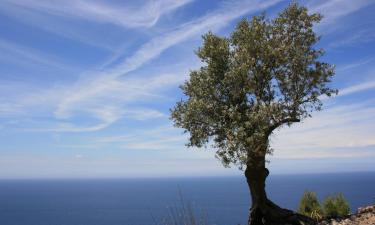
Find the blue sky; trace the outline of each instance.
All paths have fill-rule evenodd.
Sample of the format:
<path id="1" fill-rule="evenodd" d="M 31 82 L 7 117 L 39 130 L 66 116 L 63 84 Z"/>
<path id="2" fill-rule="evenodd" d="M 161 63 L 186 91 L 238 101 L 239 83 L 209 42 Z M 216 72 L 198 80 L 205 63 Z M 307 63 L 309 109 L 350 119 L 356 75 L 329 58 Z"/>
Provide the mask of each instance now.
<path id="1" fill-rule="evenodd" d="M 271 18 L 287 5 L 289 1 L 271 0 L 206 1 L 196 0 L 110 1 L 68 0 L 63 2 L 43 0 L 1 0 L 0 13 L 0 178 L 91 177 L 129 177 L 235 175 L 240 173 L 236 168 L 224 169 L 214 155 L 214 150 L 187 149 L 184 145 L 187 139 L 180 129 L 173 128 L 169 115 L 169 109 L 183 96 L 178 87 L 188 76 L 189 70 L 198 68 L 201 63 L 193 52 L 201 45 L 201 35 L 210 30 L 219 35 L 228 35 L 240 19 L 247 18 L 265 11 Z M 325 60 L 336 65 L 336 76 L 332 85 L 340 90 L 339 96 L 324 100 L 324 109 L 302 123 L 281 129 L 272 136 L 271 144 L 275 151 L 269 158 L 271 173 L 307 173 L 375 170 L 375 13 L 375 2 L 371 0 L 343 0 L 315 1 L 299 1 L 313 11 L 323 13 L 324 19 L 315 29 L 323 37 L 318 46 L 326 49 Z"/>

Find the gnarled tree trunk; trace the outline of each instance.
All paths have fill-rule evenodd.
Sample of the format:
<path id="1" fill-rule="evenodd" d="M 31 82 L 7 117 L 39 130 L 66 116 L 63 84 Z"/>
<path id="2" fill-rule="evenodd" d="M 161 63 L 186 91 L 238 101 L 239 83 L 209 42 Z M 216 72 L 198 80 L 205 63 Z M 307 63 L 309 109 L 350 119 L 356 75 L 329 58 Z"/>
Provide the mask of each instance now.
<path id="1" fill-rule="evenodd" d="M 250 209 L 250 213 L 248 223 L 248 225 L 310 225 L 315 224 L 315 221 L 305 216 L 296 213 L 290 210 L 285 209 L 281 208 L 267 198 L 267 195 L 265 189 L 265 181 L 269 173 L 268 169 L 265 166 L 265 156 L 258 156 L 249 158 L 247 166 L 245 172 L 246 179 L 251 193 L 252 205 Z"/>

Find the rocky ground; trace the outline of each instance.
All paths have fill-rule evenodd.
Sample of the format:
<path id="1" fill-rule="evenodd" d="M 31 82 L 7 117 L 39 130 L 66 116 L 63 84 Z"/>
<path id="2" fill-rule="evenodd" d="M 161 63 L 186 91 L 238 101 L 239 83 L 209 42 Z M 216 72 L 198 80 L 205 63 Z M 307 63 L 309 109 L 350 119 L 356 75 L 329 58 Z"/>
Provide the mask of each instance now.
<path id="1" fill-rule="evenodd" d="M 371 206 L 365 207 L 357 209 L 357 213 L 350 215 L 347 217 L 340 219 L 332 219 L 323 221 L 318 224 L 321 225 L 375 225 L 375 205 Z"/>

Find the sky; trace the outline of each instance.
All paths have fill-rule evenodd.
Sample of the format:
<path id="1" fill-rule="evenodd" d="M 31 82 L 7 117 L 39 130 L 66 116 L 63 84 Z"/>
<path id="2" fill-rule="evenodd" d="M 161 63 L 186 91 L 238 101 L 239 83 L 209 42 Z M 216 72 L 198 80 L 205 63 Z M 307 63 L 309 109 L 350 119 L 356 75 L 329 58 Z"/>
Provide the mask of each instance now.
<path id="1" fill-rule="evenodd" d="M 229 36 L 238 21 L 265 12 L 271 18 L 288 5 L 290 1 L 270 0 L 224 0 L 220 1 L 192 0 L 153 0 L 121 1 L 71 0 L 60 1 L 44 0 L 0 0 L 0 178 L 135 177 L 214 176 L 238 175 L 242 173 L 237 167 L 224 168 L 216 158 L 214 148 L 200 149 L 185 147 L 188 137 L 181 129 L 175 128 L 169 118 L 169 111 L 183 96 L 179 87 L 188 77 L 189 71 L 199 68 L 202 64 L 194 52 L 202 43 L 201 36 L 209 30 L 221 36 Z M 268 157 L 271 174 L 375 171 L 375 13 L 375 1 L 369 0 L 298 1 L 312 12 L 320 12 L 325 17 L 314 29 L 322 38 L 317 47 L 326 49 L 324 60 L 336 66 L 336 74 L 330 87 L 339 89 L 339 94 L 331 99 L 323 98 L 324 108 L 301 123 L 277 130 L 270 139 L 274 154 Z"/>

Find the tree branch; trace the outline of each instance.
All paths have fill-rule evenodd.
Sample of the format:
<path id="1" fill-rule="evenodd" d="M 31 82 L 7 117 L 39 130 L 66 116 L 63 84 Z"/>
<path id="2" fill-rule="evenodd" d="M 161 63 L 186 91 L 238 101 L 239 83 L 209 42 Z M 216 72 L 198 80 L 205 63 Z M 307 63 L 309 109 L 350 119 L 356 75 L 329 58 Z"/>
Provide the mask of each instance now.
<path id="1" fill-rule="evenodd" d="M 300 122 L 300 119 L 296 118 L 286 118 L 276 123 L 269 127 L 269 128 L 266 133 L 266 137 L 267 137 L 276 129 L 280 126 L 286 123 L 299 122 Z"/>

